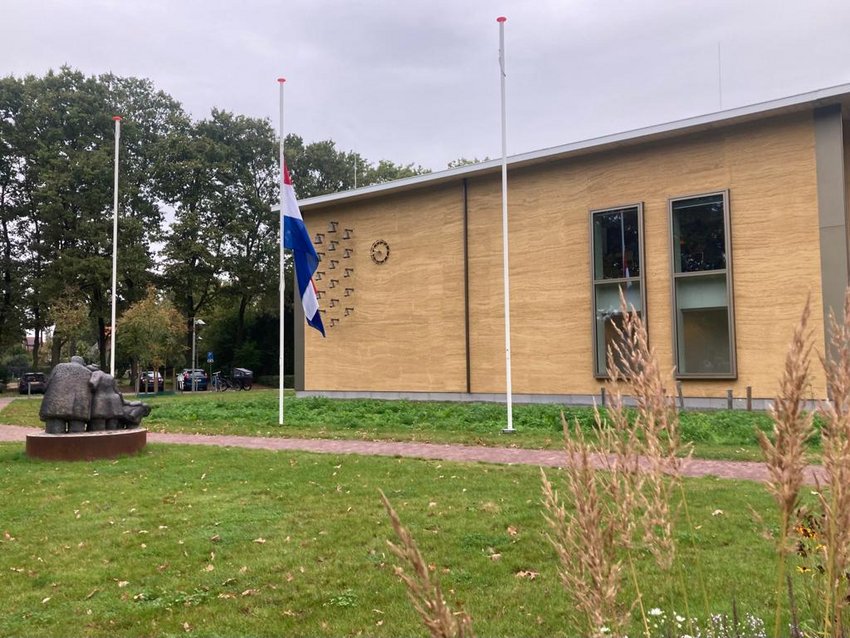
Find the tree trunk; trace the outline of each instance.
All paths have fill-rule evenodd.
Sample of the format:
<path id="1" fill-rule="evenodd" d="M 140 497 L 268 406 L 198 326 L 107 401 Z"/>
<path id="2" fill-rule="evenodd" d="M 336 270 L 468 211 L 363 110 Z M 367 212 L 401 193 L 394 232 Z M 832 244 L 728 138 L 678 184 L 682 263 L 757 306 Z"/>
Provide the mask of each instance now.
<path id="1" fill-rule="evenodd" d="M 98 317 L 97 336 L 99 355 L 99 365 L 102 370 L 107 370 L 106 363 L 106 348 L 107 348 L 105 332 L 105 321 L 103 317 Z"/>
<path id="2" fill-rule="evenodd" d="M 55 367 L 61 361 L 61 348 L 64 342 L 59 331 L 54 330 L 51 349 L 51 368 Z"/>
<path id="3" fill-rule="evenodd" d="M 38 361 L 40 352 L 41 338 L 41 331 L 42 331 L 40 310 L 37 305 L 33 310 L 34 312 L 34 320 L 33 324 L 34 330 L 34 334 L 32 356 L 32 368 L 35 369 L 38 367 Z"/>
<path id="4" fill-rule="evenodd" d="M 185 359 L 188 363 L 187 368 L 193 368 L 193 364 L 191 361 L 191 356 L 193 344 L 193 326 L 195 310 L 193 296 L 190 294 L 186 296 L 186 303 L 185 307 L 188 311 L 187 322 L 186 345 L 187 353 Z"/>
<path id="5" fill-rule="evenodd" d="M 243 294 L 241 297 L 238 313 L 235 340 L 234 347 L 234 351 L 242 345 L 244 339 L 245 325 L 245 316 L 249 300 L 248 296 Z"/>
<path id="6" fill-rule="evenodd" d="M 7 222 L 4 217 L 2 224 L 3 238 L 3 279 L 2 302 L 0 305 L 0 331 L 3 332 L 1 341 L 6 341 L 9 337 L 9 333 L 11 328 L 13 311 L 12 276 L 12 267 L 13 263 L 12 254 L 12 245 Z"/>

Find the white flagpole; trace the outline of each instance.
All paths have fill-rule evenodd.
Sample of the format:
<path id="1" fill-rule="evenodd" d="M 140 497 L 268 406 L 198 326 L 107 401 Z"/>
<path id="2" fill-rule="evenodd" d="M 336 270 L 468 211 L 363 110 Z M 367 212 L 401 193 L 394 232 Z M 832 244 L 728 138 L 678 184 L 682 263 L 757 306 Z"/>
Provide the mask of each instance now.
<path id="1" fill-rule="evenodd" d="M 504 24 L 508 18 L 502 16 L 498 18 L 500 46 L 499 53 L 501 88 L 501 125 L 502 147 L 502 217 L 503 251 L 504 307 L 505 340 L 506 380 L 507 428 L 503 429 L 503 433 L 514 433 L 512 418 L 512 394 L 510 324 L 510 298 L 509 265 L 508 220 L 507 187 L 507 154 L 506 131 L 506 82 L 504 36 Z"/>
<path id="2" fill-rule="evenodd" d="M 112 116 L 115 123 L 114 175 L 114 196 L 112 273 L 111 310 L 110 349 L 110 374 L 114 377 L 116 372 L 115 367 L 116 319 L 117 275 L 117 251 L 118 229 L 118 198 L 119 176 L 119 155 L 121 116 Z"/>
<path id="3" fill-rule="evenodd" d="M 284 316 L 285 308 L 284 298 L 285 294 L 284 253 L 284 159 L 284 88 L 285 78 L 278 78 L 279 88 L 279 137 L 280 187 L 279 203 L 280 209 L 280 232 L 279 245 L 280 291 L 279 310 L 280 314 L 279 341 L 279 425 L 283 425 L 284 421 L 284 332 L 285 320 Z"/>

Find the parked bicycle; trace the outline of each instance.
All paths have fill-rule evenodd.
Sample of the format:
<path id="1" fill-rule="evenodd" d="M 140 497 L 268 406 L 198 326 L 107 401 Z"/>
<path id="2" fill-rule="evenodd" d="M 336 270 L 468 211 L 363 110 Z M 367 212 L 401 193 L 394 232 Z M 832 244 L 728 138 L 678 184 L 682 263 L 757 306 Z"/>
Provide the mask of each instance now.
<path id="1" fill-rule="evenodd" d="M 215 371 L 212 377 L 212 384 L 213 390 L 222 392 L 232 388 L 246 391 L 251 390 L 253 383 L 252 374 L 245 375 L 243 374 L 239 375 L 235 374 L 233 378 L 224 374 L 220 371 Z"/>
<path id="2" fill-rule="evenodd" d="M 231 379 L 220 371 L 215 371 L 212 376 L 212 386 L 214 391 L 218 392 L 222 392 L 234 387 Z"/>

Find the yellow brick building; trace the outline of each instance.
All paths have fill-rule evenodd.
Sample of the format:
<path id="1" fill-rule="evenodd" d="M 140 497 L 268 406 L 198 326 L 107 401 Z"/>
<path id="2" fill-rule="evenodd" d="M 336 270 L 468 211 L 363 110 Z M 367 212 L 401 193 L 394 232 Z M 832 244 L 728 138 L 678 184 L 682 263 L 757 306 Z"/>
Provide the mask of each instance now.
<path id="1" fill-rule="evenodd" d="M 739 402 L 750 390 L 757 406 L 775 393 L 789 339 L 808 295 L 813 303 L 816 348 L 825 348 L 825 318 L 831 308 L 840 311 L 848 277 L 848 212 L 850 84 L 821 91 L 508 158 L 512 381 L 514 400 L 588 403 L 599 394 L 605 375 L 604 354 L 619 316 L 616 301 L 620 288 L 642 313 L 661 366 L 670 370 L 670 391 L 679 384 L 688 404 L 725 408 L 729 389 Z M 500 160 L 300 201 L 301 211 L 321 258 L 316 280 L 327 338 L 303 327 L 303 316 L 296 321 L 296 388 L 306 395 L 504 400 L 505 379 Z M 812 398 L 825 396 L 824 377 L 815 365 Z"/>

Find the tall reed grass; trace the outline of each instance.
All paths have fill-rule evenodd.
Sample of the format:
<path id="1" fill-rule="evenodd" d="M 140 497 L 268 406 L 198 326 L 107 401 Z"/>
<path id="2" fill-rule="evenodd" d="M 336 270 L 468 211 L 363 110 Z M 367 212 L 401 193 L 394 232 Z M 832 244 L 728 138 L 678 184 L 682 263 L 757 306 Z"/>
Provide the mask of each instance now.
<path id="1" fill-rule="evenodd" d="M 394 569 L 399 579 L 405 584 L 409 599 L 432 638 L 475 638 L 471 619 L 465 611 L 453 612 L 444 597 L 437 577 L 430 574 L 428 566 L 409 530 L 402 524 L 398 515 L 383 492 L 380 491 L 381 498 L 399 542 L 398 544 L 387 541 L 389 549 L 411 571 L 405 571 L 405 567 L 398 565 Z"/>
<path id="2" fill-rule="evenodd" d="M 622 326 L 608 355 L 607 406 L 595 411 L 597 442 L 587 441 L 577 423 L 573 428 L 561 414 L 565 449 L 564 498 L 541 469 L 544 516 L 549 528 L 547 537 L 559 562 L 559 578 L 589 636 L 624 636 L 635 608 L 639 608 L 646 636 L 651 635 L 639 581 L 634 571 L 632 553 L 638 549 L 650 552 L 660 570 L 671 571 L 677 563 L 676 526 L 681 510 L 692 528 L 680 473 L 690 451 L 681 441 L 678 415 L 639 314 L 626 305 L 621 293 Z M 772 434 L 757 433 L 769 474 L 767 488 L 776 502 L 779 516 L 774 636 L 841 638 L 847 635 L 850 600 L 850 292 L 848 288 L 841 319 L 829 318 L 829 350 L 820 357 L 825 374 L 829 399 L 817 407 L 822 419 L 824 483 L 818 486 L 816 512 L 800 507 L 807 463 L 805 443 L 814 434 L 814 412 L 806 407 L 811 393 L 812 330 L 809 326 L 812 305 L 808 299 L 792 336 L 776 396 L 769 411 L 773 424 Z M 412 568 L 410 575 L 398 568 L 415 608 L 433 636 L 472 636 L 471 618 L 450 611 L 410 535 L 381 494 L 401 545 L 389 544 L 393 553 Z M 816 570 L 800 567 L 814 587 L 812 618 L 800 619 L 792 584 L 798 573 L 787 568 L 794 549 L 816 563 Z M 732 634 L 707 629 L 708 635 L 764 635 L 760 619 L 747 618 L 751 633 L 741 633 L 735 601 Z M 696 549 L 695 576 L 701 587 L 709 626 L 727 626 L 709 609 Z M 688 590 L 679 564 L 681 601 L 688 607 Z M 624 600 L 626 579 L 633 581 L 635 600 Z M 790 632 L 782 632 L 782 618 L 786 612 L 791 618 Z M 627 396 L 636 404 L 633 414 L 626 407 Z M 671 605 L 675 595 L 672 588 L 668 593 Z M 689 627 L 688 635 L 700 634 Z"/>

